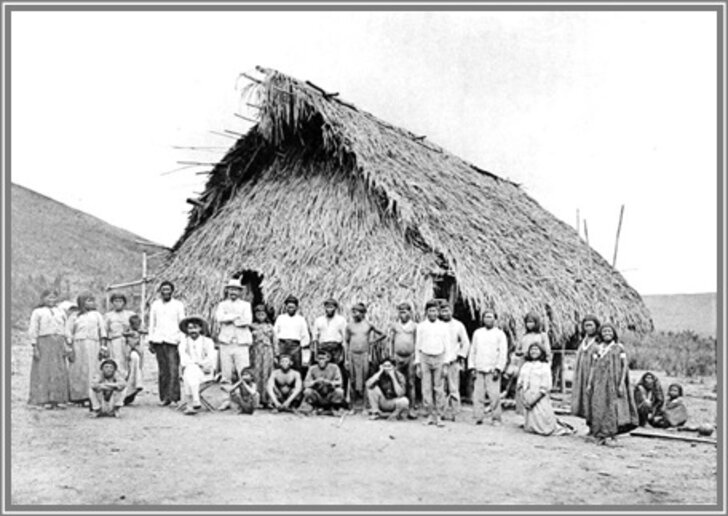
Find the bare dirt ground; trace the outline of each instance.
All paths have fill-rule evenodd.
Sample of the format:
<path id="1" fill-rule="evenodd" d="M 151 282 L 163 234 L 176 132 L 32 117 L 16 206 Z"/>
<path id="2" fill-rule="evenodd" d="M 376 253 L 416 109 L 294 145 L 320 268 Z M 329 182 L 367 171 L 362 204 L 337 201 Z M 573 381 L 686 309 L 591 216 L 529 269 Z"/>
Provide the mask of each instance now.
<path id="1" fill-rule="evenodd" d="M 122 419 L 88 419 L 87 409 L 39 410 L 27 406 L 30 351 L 22 336 L 13 338 L 11 487 L 13 504 L 461 504 L 716 504 L 717 494 L 717 446 L 623 436 L 615 448 L 594 445 L 583 437 L 587 430 L 580 419 L 564 418 L 579 429 L 577 436 L 543 437 L 524 433 L 513 411 L 506 411 L 502 427 L 474 426 L 468 406 L 462 420 L 442 428 L 426 427 L 420 422 L 370 421 L 363 416 L 347 416 L 339 427 L 339 418 L 275 415 L 262 410 L 249 417 L 225 412 L 185 416 L 173 409 L 158 407 L 152 354 L 145 357 L 146 390 L 134 406 L 123 409 Z M 692 422 L 715 422 L 716 402 L 702 397 L 714 391 L 714 378 L 698 384 L 684 381 Z"/>

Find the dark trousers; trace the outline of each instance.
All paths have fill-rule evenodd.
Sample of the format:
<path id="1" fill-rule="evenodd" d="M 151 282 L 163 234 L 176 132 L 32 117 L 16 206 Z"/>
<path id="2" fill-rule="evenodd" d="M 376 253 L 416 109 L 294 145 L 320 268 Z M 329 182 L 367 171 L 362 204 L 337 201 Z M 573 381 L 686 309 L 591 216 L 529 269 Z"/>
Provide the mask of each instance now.
<path id="1" fill-rule="evenodd" d="M 164 343 L 151 343 L 157 359 L 158 369 L 158 383 L 159 397 L 161 401 L 168 401 L 175 402 L 180 401 L 180 385 L 179 368 L 180 364 L 178 346 L 174 344 Z"/>

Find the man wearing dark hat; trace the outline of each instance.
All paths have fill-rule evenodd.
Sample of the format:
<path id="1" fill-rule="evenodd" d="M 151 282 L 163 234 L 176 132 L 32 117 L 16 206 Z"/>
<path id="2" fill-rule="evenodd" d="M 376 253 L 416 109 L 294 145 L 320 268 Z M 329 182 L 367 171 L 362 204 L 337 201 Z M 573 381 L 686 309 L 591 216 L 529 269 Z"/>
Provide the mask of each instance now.
<path id="1" fill-rule="evenodd" d="M 212 380 L 217 357 L 212 339 L 202 334 L 207 330 L 207 322 L 201 316 L 189 316 L 182 320 L 179 325 L 180 329 L 185 335 L 179 346 L 180 363 L 182 370 L 182 375 L 184 386 L 184 394 L 189 400 L 184 414 L 193 415 L 201 406 L 199 390 L 202 382 Z"/>
<path id="2" fill-rule="evenodd" d="M 319 412 L 341 409 L 345 401 L 342 386 L 342 379 L 339 367 L 334 364 L 330 363 L 330 354 L 326 351 L 320 350 L 317 355 L 317 362 L 309 368 L 308 372 L 304 381 L 304 403 L 300 409 L 304 412 L 310 412 L 315 409 Z"/>
<path id="3" fill-rule="evenodd" d="M 274 333 L 278 341 L 278 346 L 277 355 L 286 354 L 290 355 L 293 363 L 293 368 L 300 372 L 303 366 L 302 355 L 302 349 L 308 349 L 310 341 L 309 331 L 307 321 L 298 313 L 299 302 L 297 298 L 291 295 L 285 301 L 285 312 L 279 315 L 276 319 L 274 326 Z"/>
<path id="4" fill-rule="evenodd" d="M 240 379 L 242 371 L 250 366 L 250 347 L 253 341 L 250 327 L 252 323 L 252 311 L 250 303 L 242 299 L 243 287 L 240 280 L 231 279 L 224 288 L 225 298 L 218 306 L 215 313 L 215 319 L 220 327 L 217 337 L 220 353 L 220 363 L 223 383 L 232 383 L 234 374 Z"/>
<path id="5" fill-rule="evenodd" d="M 314 321 L 312 342 L 313 352 L 317 355 L 319 350 L 327 351 L 331 356 L 331 362 L 339 367 L 342 373 L 343 385 L 346 385 L 346 374 L 343 366 L 344 362 L 343 343 L 345 336 L 347 321 L 343 316 L 337 313 L 338 303 L 335 299 L 331 298 L 324 302 L 325 315 L 320 316 Z"/>
<path id="6" fill-rule="evenodd" d="M 116 362 L 112 359 L 104 359 L 100 365 L 100 372 L 95 378 L 91 385 L 91 406 L 92 414 L 96 417 L 119 417 L 119 410 L 123 403 L 124 396 L 123 395 L 126 384 L 124 380 L 118 372 L 118 368 Z"/>

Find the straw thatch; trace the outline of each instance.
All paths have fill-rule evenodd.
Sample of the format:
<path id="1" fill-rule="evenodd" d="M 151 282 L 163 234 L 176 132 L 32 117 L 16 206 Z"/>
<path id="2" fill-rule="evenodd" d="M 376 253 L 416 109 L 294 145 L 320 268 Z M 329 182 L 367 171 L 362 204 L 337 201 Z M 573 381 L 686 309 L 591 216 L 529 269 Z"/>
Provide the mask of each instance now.
<path id="1" fill-rule="evenodd" d="M 420 307 L 433 293 L 433 278 L 446 274 L 455 278 L 461 296 L 475 317 L 484 307 L 494 307 L 510 326 L 531 309 L 543 314 L 554 336 L 563 340 L 573 334 L 576 322 L 589 311 L 639 333 L 652 330 L 652 320 L 638 293 L 597 253 L 590 249 L 572 228 L 548 213 L 514 184 L 478 168 L 403 129 L 396 128 L 310 84 L 261 67 L 261 82 L 251 84 L 246 101 L 257 106 L 258 122 L 244 137 L 240 138 L 211 173 L 207 186 L 190 213 L 189 223 L 161 276 L 180 284 L 180 294 L 195 312 L 211 313 L 221 294 L 221 287 L 231 273 L 249 268 L 263 275 L 262 289 L 267 301 L 278 307 L 289 293 L 299 295 L 303 312 L 311 320 L 329 295 L 338 298 L 346 309 L 359 300 L 369 304 L 370 319 L 381 325 L 393 317 L 395 303 L 408 299 Z"/>

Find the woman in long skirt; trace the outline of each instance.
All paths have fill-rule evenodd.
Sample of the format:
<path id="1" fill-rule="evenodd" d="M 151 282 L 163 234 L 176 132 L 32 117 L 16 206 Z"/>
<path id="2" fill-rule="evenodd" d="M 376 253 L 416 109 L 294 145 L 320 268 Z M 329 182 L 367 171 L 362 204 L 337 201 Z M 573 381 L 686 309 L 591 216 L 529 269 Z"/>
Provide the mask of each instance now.
<path id="1" fill-rule="evenodd" d="M 84 403 L 90 400 L 90 388 L 93 378 L 99 370 L 100 358 L 108 355 L 108 349 L 106 345 L 106 332 L 104 320 L 100 313 L 96 309 L 95 299 L 91 294 L 85 293 L 78 297 L 77 303 L 79 311 L 70 318 L 67 325 L 67 339 L 72 344 L 73 352 L 73 360 L 69 365 L 70 387 L 70 400 L 76 403 Z"/>
<path id="2" fill-rule="evenodd" d="M 277 347 L 276 339 L 266 306 L 261 304 L 256 306 L 254 312 L 254 321 L 251 327 L 253 339 L 253 344 L 251 348 L 251 360 L 253 367 L 257 390 L 260 396 L 260 402 L 262 406 L 268 406 L 270 402 L 267 391 L 267 383 L 272 373 L 274 366 L 274 351 Z"/>
<path id="3" fill-rule="evenodd" d="M 64 311 L 56 305 L 58 295 L 56 291 L 46 290 L 41 294 L 41 305 L 34 309 L 31 315 L 29 326 L 29 335 L 33 351 L 33 359 L 31 363 L 29 405 L 42 405 L 46 408 L 63 408 L 69 400 L 69 379 L 66 361 L 66 357 L 70 351 L 66 344 L 65 335 L 66 316 Z"/>
<path id="4" fill-rule="evenodd" d="M 538 343 L 533 342 L 527 349 L 525 357 L 525 362 L 522 367 L 518 378 L 517 391 L 521 393 L 521 397 L 525 413 L 524 429 L 529 432 L 544 435 L 565 435 L 570 433 L 569 429 L 558 421 L 554 413 L 550 399 L 550 393 L 552 386 L 552 376 L 551 369 L 547 360 L 545 349 Z"/>
<path id="5" fill-rule="evenodd" d="M 128 371 L 127 364 L 126 341 L 124 334 L 129 331 L 129 319 L 133 312 L 125 309 L 127 302 L 126 297 L 120 293 L 113 293 L 110 298 L 113 309 L 104 315 L 105 326 L 108 342 L 109 357 L 116 362 L 118 368 L 117 371 L 120 376 L 126 379 Z"/>
<path id="6" fill-rule="evenodd" d="M 627 432 L 637 427 L 639 422 L 637 410 L 632 391 L 629 385 L 628 362 L 625 348 L 618 341 L 618 337 L 615 327 L 610 324 L 603 324 L 600 329 L 601 342 L 594 354 L 593 363 L 589 382 L 588 409 L 590 432 L 598 440 L 599 444 L 610 444 L 615 442 L 617 434 Z"/>
<path id="7" fill-rule="evenodd" d="M 571 397 L 571 411 L 573 415 L 583 418 L 587 420 L 587 426 L 589 425 L 587 387 L 594 358 L 594 351 L 598 345 L 597 341 L 600 322 L 594 315 L 586 315 L 582 321 L 582 331 L 584 336 L 577 349 L 575 372 Z"/>
<path id="8" fill-rule="evenodd" d="M 524 325 L 526 332 L 517 344 L 514 352 L 515 358 L 514 363 L 520 376 L 520 370 L 524 364 L 529 350 L 532 344 L 538 344 L 544 351 L 547 363 L 551 361 L 551 350 L 548 335 L 543 331 L 540 317 L 534 312 L 529 312 L 524 318 Z M 521 415 L 525 415 L 525 409 L 520 391 L 517 388 L 515 397 L 517 414 Z"/>

